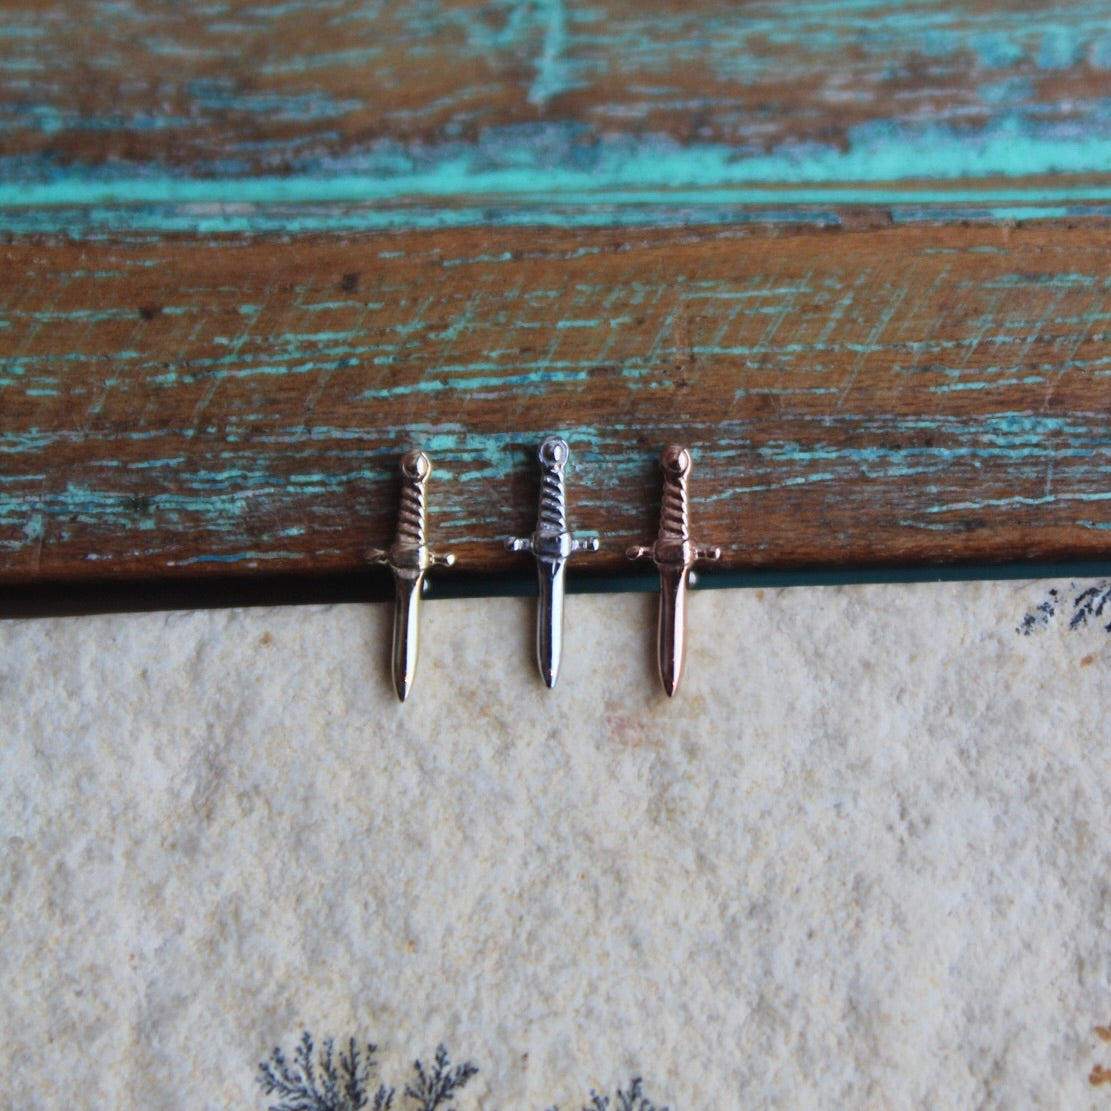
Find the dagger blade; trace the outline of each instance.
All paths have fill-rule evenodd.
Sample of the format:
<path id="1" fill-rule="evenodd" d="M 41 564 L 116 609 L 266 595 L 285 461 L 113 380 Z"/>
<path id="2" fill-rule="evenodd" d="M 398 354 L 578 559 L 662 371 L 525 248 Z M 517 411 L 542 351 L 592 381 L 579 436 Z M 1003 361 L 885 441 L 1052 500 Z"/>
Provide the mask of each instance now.
<path id="1" fill-rule="evenodd" d="M 566 567 L 565 560 L 551 561 L 537 559 L 539 595 L 536 634 L 536 650 L 538 666 L 542 677 L 549 688 L 554 688 L 561 663 L 563 614 L 565 590 L 564 584 Z"/>
<path id="2" fill-rule="evenodd" d="M 689 566 L 660 566 L 660 588 L 657 646 L 659 674 L 667 695 L 672 698 L 678 690 L 683 671 L 685 655 L 685 611 L 689 572 Z"/>
<path id="3" fill-rule="evenodd" d="M 395 570 L 395 603 L 393 637 L 392 668 L 394 685 L 398 698 L 403 702 L 407 699 L 415 679 L 418 658 L 420 597 L 424 579 L 424 571 L 417 572 L 407 571 L 402 573 Z"/>

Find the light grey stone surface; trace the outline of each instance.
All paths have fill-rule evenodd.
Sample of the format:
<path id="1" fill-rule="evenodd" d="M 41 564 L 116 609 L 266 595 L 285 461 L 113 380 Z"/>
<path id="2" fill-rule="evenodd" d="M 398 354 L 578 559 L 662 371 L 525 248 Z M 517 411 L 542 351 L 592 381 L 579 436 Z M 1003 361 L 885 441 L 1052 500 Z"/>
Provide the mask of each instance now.
<path id="1" fill-rule="evenodd" d="M 1014 628 L 1053 584 L 1008 583 L 696 593 L 686 681 L 674 702 L 661 697 L 653 669 L 654 599 L 633 595 L 568 599 L 567 653 L 558 689 L 548 692 L 535 676 L 528 600 L 440 602 L 425 607 L 422 662 L 412 701 L 397 705 L 387 679 L 388 609 L 356 606 L 103 617 L 0 623 L 0 766 L 3 1107 L 263 1109 L 256 1065 L 276 1043 L 291 1049 L 302 1029 L 379 1041 L 384 1077 L 403 1084 L 409 1061 L 444 1043 L 482 1068 L 457 1101 L 458 1108 L 571 1109 L 639 1073 L 652 1099 L 675 1108 L 1081 1108 L 1111 1105 L 1111 1089 L 1090 1084 L 1091 1069 L 1111 1058 L 1093 1027 L 1111 1021 L 1111 824 L 1108 820 L 1108 637 L 1096 621 L 1070 632 L 1066 615 L 1023 637 Z"/>

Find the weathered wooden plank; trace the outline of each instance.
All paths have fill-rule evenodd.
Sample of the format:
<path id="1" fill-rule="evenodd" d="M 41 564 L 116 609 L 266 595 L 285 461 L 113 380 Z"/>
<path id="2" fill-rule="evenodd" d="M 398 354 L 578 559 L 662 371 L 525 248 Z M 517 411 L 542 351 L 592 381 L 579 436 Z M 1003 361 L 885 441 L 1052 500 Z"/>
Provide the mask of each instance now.
<path id="1" fill-rule="evenodd" d="M 1111 5 L 1093 0 L 1072 0 L 1051 6 L 990 2 L 827 0 L 794 3 L 666 0 L 497 0 L 479 5 L 463 0 L 394 4 L 349 0 L 218 0 L 198 6 L 131 0 L 75 7 L 57 0 L 7 2 L 0 34 L 0 204 L 255 204 L 274 201 L 358 202 L 422 197 L 514 197 L 539 191 L 659 199 L 660 190 L 796 183 L 882 183 L 914 178 L 938 181 L 1061 175 L 1108 198 L 1111 126 L 1106 97 L 1111 61 Z"/>
<path id="2" fill-rule="evenodd" d="M 0 576 L 8 583 L 251 572 L 342 573 L 362 568 L 364 551 L 393 532 L 395 457 L 416 443 L 434 455 L 433 526 L 439 545 L 456 550 L 462 571 L 498 572 L 518 565 L 500 539 L 529 529 L 534 511 L 533 445 L 545 432 L 564 431 L 576 451 L 572 491 L 575 526 L 604 534 L 604 551 L 580 564 L 609 572 L 625 566 L 622 548 L 654 531 L 659 447 L 678 439 L 696 452 L 695 519 L 699 535 L 724 546 L 728 568 L 1107 557 L 1111 489 L 1110 223 L 993 226 L 906 225 L 800 229 L 748 228 L 545 230 L 484 229 L 273 239 L 148 238 L 125 244 L 14 240 L 0 257 Z"/>
<path id="3" fill-rule="evenodd" d="M 612 538 L 592 567 L 614 573 L 623 545 L 653 531 L 658 446 L 675 438 L 698 451 L 698 531 L 725 544 L 732 569 L 1106 556 L 1108 219 L 1111 215 L 1110 5 L 1076 0 L 1053 7 L 849 0 L 791 3 L 547 0 L 429 0 L 413 6 L 346 0 L 218 0 L 198 6 L 127 0 L 80 9 L 51 0 L 13 0 L 0 19 L 0 564 L 0 582 L 81 583 L 269 573 L 344 578 L 393 530 L 392 459 L 414 442 L 437 454 L 436 527 L 467 570 L 499 573 L 516 565 L 498 539 L 529 528 L 534 490 L 529 445 L 558 427 L 576 446 L 576 522 Z"/>

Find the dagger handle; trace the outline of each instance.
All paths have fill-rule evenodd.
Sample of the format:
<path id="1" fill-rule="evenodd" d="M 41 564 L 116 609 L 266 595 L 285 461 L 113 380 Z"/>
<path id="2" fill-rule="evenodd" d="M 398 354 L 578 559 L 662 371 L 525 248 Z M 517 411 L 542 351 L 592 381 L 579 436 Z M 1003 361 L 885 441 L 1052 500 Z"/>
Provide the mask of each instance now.
<path id="1" fill-rule="evenodd" d="M 397 544 L 423 548 L 426 544 L 426 487 L 431 468 L 429 458 L 422 451 L 409 451 L 401 460 L 402 485 L 398 521 Z"/>
<path id="2" fill-rule="evenodd" d="M 569 458 L 569 446 L 562 438 L 553 436 L 544 440 L 538 451 L 538 458 L 541 468 L 541 484 L 536 532 L 540 535 L 561 535 L 567 532 L 565 467 Z"/>
<path id="3" fill-rule="evenodd" d="M 672 444 L 661 454 L 661 465 L 664 477 L 662 494 L 661 515 L 658 535 L 660 539 L 677 540 L 688 540 L 690 533 L 689 504 L 689 480 L 691 469 L 691 455 L 687 449 Z"/>

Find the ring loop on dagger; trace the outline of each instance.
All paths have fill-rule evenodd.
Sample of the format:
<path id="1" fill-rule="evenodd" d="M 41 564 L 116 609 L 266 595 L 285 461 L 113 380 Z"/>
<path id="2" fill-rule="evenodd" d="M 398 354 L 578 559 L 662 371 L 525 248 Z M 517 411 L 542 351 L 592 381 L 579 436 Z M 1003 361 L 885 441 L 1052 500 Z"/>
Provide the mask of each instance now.
<path id="1" fill-rule="evenodd" d="M 529 537 L 506 539 L 506 548 L 512 552 L 527 551 L 534 555 L 537 565 L 539 598 L 537 614 L 536 645 L 537 663 L 542 677 L 549 688 L 555 685 L 561 660 L 565 569 L 568 558 L 577 552 L 596 551 L 599 545 L 598 537 L 575 538 L 568 528 L 566 508 L 566 470 L 570 457 L 570 446 L 560 436 L 549 436 L 540 445 L 536 455 L 542 471 L 536 529 Z"/>
<path id="2" fill-rule="evenodd" d="M 717 546 L 699 547 L 690 538 L 689 483 L 693 463 L 690 450 L 678 445 L 668 445 L 661 454 L 660 463 L 663 474 L 660 523 L 656 541 L 650 546 L 631 546 L 625 551 L 629 559 L 652 558 L 660 576 L 660 593 L 657 638 L 657 660 L 661 681 L 668 696 L 673 696 L 678 689 L 684 665 L 686 633 L 686 595 L 692 568 L 698 560 L 718 560 L 722 550 Z"/>
<path id="3" fill-rule="evenodd" d="M 432 469 L 429 457 L 422 450 L 411 450 L 400 459 L 401 489 L 396 539 L 388 549 L 371 549 L 367 557 L 373 562 L 390 566 L 395 586 L 395 603 L 392 656 L 392 672 L 395 690 L 400 700 L 406 700 L 414 683 L 419 651 L 419 621 L 420 599 L 427 571 L 434 566 L 452 566 L 455 558 L 452 553 L 437 554 L 427 546 L 426 489 Z"/>

